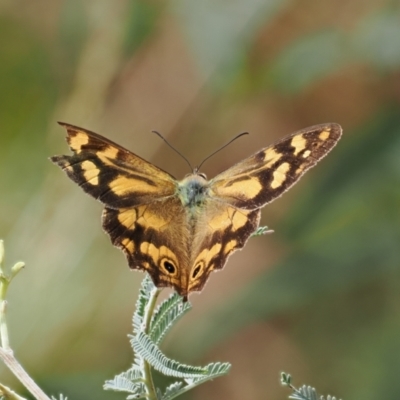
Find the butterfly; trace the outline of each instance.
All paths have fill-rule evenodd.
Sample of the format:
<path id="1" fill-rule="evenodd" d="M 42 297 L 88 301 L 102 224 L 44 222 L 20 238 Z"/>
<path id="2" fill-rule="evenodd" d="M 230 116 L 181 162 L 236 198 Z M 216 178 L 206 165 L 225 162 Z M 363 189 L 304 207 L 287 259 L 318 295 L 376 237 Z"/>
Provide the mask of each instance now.
<path id="1" fill-rule="evenodd" d="M 196 168 L 182 180 L 178 181 L 170 174 L 106 138 L 88 130 L 59 122 L 67 131 L 67 141 L 74 154 L 50 157 L 52 161 L 60 166 L 64 172 L 86 192 L 104 204 L 102 219 L 103 227 L 110 237 L 112 243 L 125 253 L 130 268 L 147 271 L 157 287 L 173 287 L 185 300 L 192 291 L 201 291 L 213 271 L 222 269 L 231 254 L 244 246 L 249 238 L 258 228 L 260 219 L 260 209 L 281 195 L 299 180 L 301 176 L 327 154 L 336 144 L 341 136 L 342 130 L 339 124 L 329 123 L 314 126 L 298 131 L 259 151 L 209 180 Z"/>

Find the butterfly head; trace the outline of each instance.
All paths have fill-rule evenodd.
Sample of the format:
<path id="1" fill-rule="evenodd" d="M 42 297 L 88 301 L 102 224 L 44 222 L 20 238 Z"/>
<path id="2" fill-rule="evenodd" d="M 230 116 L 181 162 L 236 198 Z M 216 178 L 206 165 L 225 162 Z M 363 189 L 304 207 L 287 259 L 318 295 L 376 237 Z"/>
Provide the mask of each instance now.
<path id="1" fill-rule="evenodd" d="M 193 173 L 189 174 L 186 175 L 185 178 L 188 177 L 195 175 L 201 177 L 199 178 L 204 178 L 202 179 L 207 180 L 207 177 L 205 173 L 199 172 L 199 167 L 195 167 L 193 170 Z"/>

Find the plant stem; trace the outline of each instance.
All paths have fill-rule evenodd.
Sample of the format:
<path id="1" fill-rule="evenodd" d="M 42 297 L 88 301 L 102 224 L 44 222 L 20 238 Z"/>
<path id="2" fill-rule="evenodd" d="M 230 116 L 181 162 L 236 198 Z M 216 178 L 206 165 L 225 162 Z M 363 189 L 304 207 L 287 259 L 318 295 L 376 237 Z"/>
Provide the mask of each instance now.
<path id="1" fill-rule="evenodd" d="M 8 336 L 8 332 L 5 313 L 6 313 L 6 295 L 8 287 L 10 280 L 6 276 L 4 272 L 2 264 L 4 259 L 4 244 L 3 240 L 0 240 L 0 335 L 1 345 L 4 349 L 8 350 L 10 349 Z"/>
<path id="2" fill-rule="evenodd" d="M 8 279 L 2 275 L 0 277 L 0 331 L 1 347 L 5 350 L 10 350 L 8 331 L 6 320 L 6 312 L 7 302 L 5 299 L 7 290 L 9 283 Z"/>
<path id="3" fill-rule="evenodd" d="M 143 360 L 144 379 L 145 383 L 146 391 L 148 400 L 157 400 L 157 396 L 155 388 L 151 371 L 151 367 L 149 363 L 145 360 Z M 162 291 L 158 289 L 153 289 L 147 306 L 145 312 L 144 319 L 143 317 L 144 325 L 144 330 L 147 335 L 150 329 L 150 324 L 156 304 L 157 299 L 159 294 Z"/>
<path id="4" fill-rule="evenodd" d="M 21 270 L 25 264 L 22 262 L 17 262 L 11 269 L 11 275 L 6 275 L 2 267 L 2 263 L 4 255 L 4 246 L 3 241 L 0 240 L 0 339 L 2 348 L 7 351 L 11 350 L 9 342 L 9 338 L 7 325 L 6 320 L 7 303 L 6 298 L 8 288 L 10 284 L 13 279 Z"/>
<path id="5" fill-rule="evenodd" d="M 0 394 L 6 398 L 8 399 L 15 400 L 26 400 L 26 398 L 22 397 L 6 386 L 0 383 Z"/>
<path id="6" fill-rule="evenodd" d="M 8 288 L 12 280 L 21 270 L 26 265 L 22 262 L 17 262 L 11 269 L 11 273 L 8 277 L 5 273 L 2 266 L 4 255 L 4 244 L 2 240 L 0 240 L 0 338 L 1 342 L 0 353 L 0 358 L 31 394 L 38 400 L 51 400 L 33 380 L 22 367 L 16 359 L 10 346 L 9 341 L 8 329 L 6 321 L 6 311 L 7 305 L 6 296 Z M 0 383 L 0 392 L 2 396 L 12 399 L 25 400 L 5 386 Z"/>
<path id="7" fill-rule="evenodd" d="M 7 366 L 19 380 L 34 397 L 38 400 L 50 400 L 49 398 L 42 390 L 32 379 L 23 368 L 16 359 L 13 354 L 12 350 L 6 350 L 0 347 L 0 357 L 4 362 Z"/>

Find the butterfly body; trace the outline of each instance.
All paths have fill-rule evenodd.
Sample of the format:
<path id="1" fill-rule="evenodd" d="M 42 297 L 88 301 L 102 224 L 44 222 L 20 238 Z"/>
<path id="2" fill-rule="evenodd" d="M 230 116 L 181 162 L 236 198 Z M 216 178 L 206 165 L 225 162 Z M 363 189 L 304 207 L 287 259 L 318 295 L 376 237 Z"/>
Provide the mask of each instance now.
<path id="1" fill-rule="evenodd" d="M 336 124 L 318 125 L 289 135 L 273 145 L 265 148 L 209 180 L 197 169 L 179 182 L 169 174 L 113 142 L 95 133 L 67 124 L 59 123 L 67 129 L 67 140 L 73 152 L 72 156 L 57 156 L 50 158 L 63 169 L 71 179 L 80 185 L 84 191 L 101 201 L 105 206 L 103 213 L 103 227 L 114 245 L 122 249 L 126 256 L 130 268 L 148 271 L 157 287 L 172 287 L 185 298 L 193 291 L 200 291 L 204 286 L 211 272 L 223 268 L 230 254 L 244 246 L 259 224 L 261 207 L 278 197 L 291 186 L 334 147 L 341 135 L 341 127 Z"/>
<path id="2" fill-rule="evenodd" d="M 178 195 L 184 207 L 189 207 L 194 213 L 198 212 L 198 208 L 203 204 L 207 196 L 208 188 L 208 182 L 204 176 L 196 173 L 189 175 L 178 183 Z"/>

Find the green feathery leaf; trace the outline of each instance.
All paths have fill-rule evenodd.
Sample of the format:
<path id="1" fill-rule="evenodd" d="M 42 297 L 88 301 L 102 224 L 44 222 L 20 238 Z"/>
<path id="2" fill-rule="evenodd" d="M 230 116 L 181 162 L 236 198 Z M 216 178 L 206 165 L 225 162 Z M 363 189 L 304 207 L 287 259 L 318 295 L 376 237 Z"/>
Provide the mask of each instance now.
<path id="1" fill-rule="evenodd" d="M 290 399 L 297 400 L 318 400 L 318 397 L 315 389 L 310 386 L 303 385 L 303 386 L 298 389 L 294 393 L 289 396 Z"/>
<path id="2" fill-rule="evenodd" d="M 293 394 L 289 395 L 289 399 L 298 400 L 325 400 L 325 396 L 318 396 L 316 391 L 313 387 L 305 385 L 299 388 L 294 387 L 291 382 L 291 375 L 283 372 L 282 371 L 280 380 L 282 385 L 286 386 L 293 390 Z M 326 400 L 337 400 L 335 397 L 328 395 Z"/>
<path id="3" fill-rule="evenodd" d="M 157 308 L 151 320 L 149 336 L 154 343 L 158 345 L 162 340 L 173 325 L 179 319 L 187 312 L 191 309 L 191 304 L 188 302 L 183 303 L 182 297 L 175 293 L 174 293 Z"/>
<path id="4" fill-rule="evenodd" d="M 57 398 L 53 396 L 51 396 L 51 399 L 54 400 L 68 400 L 68 399 L 66 396 L 65 398 L 63 394 L 59 394 L 59 397 Z M 1 398 L 3 399 L 4 397 L 2 396 Z"/>
<path id="5" fill-rule="evenodd" d="M 131 343 L 134 350 L 139 356 L 143 358 L 155 369 L 165 375 L 182 378 L 193 378 L 207 376 L 207 367 L 197 367 L 186 365 L 170 359 L 166 357 L 144 332 L 140 332 L 139 334 L 131 339 Z"/>
<path id="6" fill-rule="evenodd" d="M 142 383 L 142 373 L 140 369 L 139 369 L 137 365 L 133 365 L 130 369 L 114 377 L 114 378 L 115 379 L 106 381 L 105 385 L 104 386 L 105 389 L 115 389 L 110 386 L 114 385 L 119 386 L 114 382 L 121 382 L 125 380 L 131 382 L 135 382 Z"/>
<path id="7" fill-rule="evenodd" d="M 184 383 L 185 382 L 180 381 L 176 381 L 167 387 L 165 391 L 163 396 L 163 400 L 170 399 L 171 399 L 177 396 L 180 392 Z"/>
<path id="8" fill-rule="evenodd" d="M 171 400 L 176 397 L 207 381 L 215 379 L 217 377 L 224 375 L 228 373 L 231 366 L 229 363 L 212 363 L 207 366 L 208 371 L 207 375 L 200 378 L 188 379 L 184 379 L 187 384 L 186 386 L 178 387 L 178 385 L 173 384 L 169 387 L 173 386 L 169 392 L 166 391 L 164 395 L 163 400 Z"/>
<path id="9" fill-rule="evenodd" d="M 148 274 L 146 274 L 141 286 L 139 293 L 138 299 L 136 303 L 136 308 L 135 312 L 133 316 L 133 324 L 134 332 L 139 332 L 142 328 L 144 315 L 145 315 L 146 306 L 148 303 L 151 296 L 155 290 L 157 290 Z"/>
<path id="10" fill-rule="evenodd" d="M 251 234 L 251 237 L 260 236 L 267 234 L 273 233 L 274 231 L 270 229 L 266 226 L 261 226 L 257 228 L 256 231 Z"/>
<path id="11" fill-rule="evenodd" d="M 130 369 L 105 382 L 104 389 L 110 389 L 116 391 L 128 393 L 127 400 L 142 399 L 170 400 L 202 383 L 227 373 L 231 365 L 227 363 L 212 363 L 204 367 L 189 366 L 167 358 L 157 346 L 175 322 L 191 308 L 190 302 L 183 303 L 182 298 L 175 293 L 159 305 L 154 312 L 159 289 L 155 287 L 149 276 L 146 276 L 142 283 L 133 318 L 133 334 L 129 338 L 134 351 L 134 363 Z M 185 381 L 175 382 L 168 386 L 163 395 L 160 389 L 154 386 L 150 367 L 168 376 L 180 378 Z"/>

